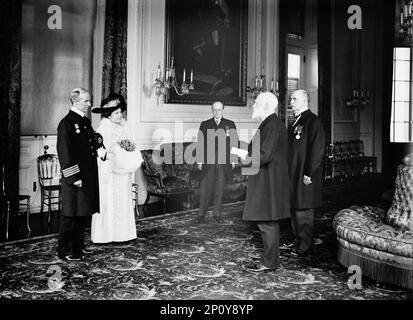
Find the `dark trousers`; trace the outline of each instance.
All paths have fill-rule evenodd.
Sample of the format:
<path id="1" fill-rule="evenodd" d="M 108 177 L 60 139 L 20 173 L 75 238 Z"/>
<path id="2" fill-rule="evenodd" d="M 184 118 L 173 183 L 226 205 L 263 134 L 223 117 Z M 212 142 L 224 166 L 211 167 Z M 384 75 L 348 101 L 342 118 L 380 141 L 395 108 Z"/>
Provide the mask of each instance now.
<path id="1" fill-rule="evenodd" d="M 60 222 L 59 236 L 58 243 L 58 251 L 59 257 L 63 257 L 67 255 L 71 255 L 76 257 L 80 257 L 82 255 L 82 251 L 85 247 L 84 242 L 84 232 L 90 217 L 68 217 L 61 215 Z"/>
<path id="2" fill-rule="evenodd" d="M 293 234 L 297 242 L 297 248 L 305 252 L 307 252 L 313 249 L 314 224 L 314 209 L 293 209 L 291 213 L 291 225 Z"/>
<path id="3" fill-rule="evenodd" d="M 257 223 L 261 234 L 263 245 L 263 253 L 261 259 L 261 264 L 269 268 L 274 268 L 278 267 L 279 263 L 279 252 L 280 254 L 279 243 L 280 236 L 279 229 L 279 225 L 278 221 L 261 221 Z"/>
<path id="4" fill-rule="evenodd" d="M 219 217 L 221 215 L 222 203 L 223 196 L 225 184 L 225 176 L 224 165 L 210 165 L 207 172 L 201 181 L 200 186 L 200 209 L 199 216 L 204 216 L 213 196 L 214 202 L 214 209 L 213 213 L 215 217 Z"/>

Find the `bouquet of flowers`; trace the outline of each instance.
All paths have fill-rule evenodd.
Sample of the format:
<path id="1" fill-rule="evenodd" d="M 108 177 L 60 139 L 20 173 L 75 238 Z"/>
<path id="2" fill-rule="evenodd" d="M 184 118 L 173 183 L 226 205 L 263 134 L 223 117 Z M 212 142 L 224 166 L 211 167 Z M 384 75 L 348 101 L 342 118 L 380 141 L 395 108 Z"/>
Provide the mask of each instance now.
<path id="1" fill-rule="evenodd" d="M 131 152 L 135 150 L 136 148 L 136 144 L 133 142 L 127 139 L 125 139 L 118 142 L 118 143 L 121 148 L 129 152 Z"/>

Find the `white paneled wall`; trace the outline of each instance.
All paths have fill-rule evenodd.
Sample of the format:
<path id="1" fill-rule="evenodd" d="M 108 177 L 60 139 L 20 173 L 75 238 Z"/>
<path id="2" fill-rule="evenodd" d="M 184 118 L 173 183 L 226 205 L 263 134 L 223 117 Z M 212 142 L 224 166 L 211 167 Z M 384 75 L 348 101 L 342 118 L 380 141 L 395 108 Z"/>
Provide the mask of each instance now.
<path id="1" fill-rule="evenodd" d="M 128 14 L 128 49 L 127 74 L 128 88 L 134 88 L 128 90 L 128 122 L 131 128 L 138 146 L 142 149 L 152 148 L 163 142 L 178 141 L 189 141 L 194 140 L 201 121 L 212 117 L 210 106 L 204 105 L 165 104 L 154 94 L 153 85 L 158 65 L 164 70 L 165 55 L 165 4 L 164 0 L 153 1 L 149 0 L 140 0 L 138 1 L 129 1 Z M 278 20 L 273 18 L 278 16 L 278 0 L 249 0 L 248 27 L 248 45 L 247 82 L 250 83 L 263 65 L 267 77 L 277 79 L 278 69 Z M 248 106 L 225 106 L 224 117 L 234 120 L 238 129 L 242 130 L 239 137 L 243 140 L 248 141 L 259 124 L 251 119 L 252 111 L 252 104 L 250 100 Z"/>

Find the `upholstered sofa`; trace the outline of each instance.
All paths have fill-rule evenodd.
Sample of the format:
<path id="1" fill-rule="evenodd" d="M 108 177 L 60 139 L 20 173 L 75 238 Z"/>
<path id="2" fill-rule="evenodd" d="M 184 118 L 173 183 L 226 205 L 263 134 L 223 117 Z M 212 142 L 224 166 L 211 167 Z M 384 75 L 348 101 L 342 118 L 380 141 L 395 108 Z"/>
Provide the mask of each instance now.
<path id="1" fill-rule="evenodd" d="M 141 151 L 144 161 L 143 171 L 146 182 L 147 196 L 145 206 L 152 196 L 162 198 L 164 214 L 166 211 L 166 199 L 171 198 L 175 200 L 181 201 L 184 208 L 196 208 L 199 203 L 199 194 L 200 176 L 201 172 L 197 168 L 196 163 L 188 163 L 187 159 L 195 157 L 195 149 L 192 141 L 182 143 L 170 143 L 162 145 L 157 149 L 147 149 Z M 241 169 L 240 165 L 236 165 L 234 169 L 234 177 L 232 183 L 227 183 L 224 190 L 224 202 L 233 202 L 245 199 L 247 180 L 246 176 L 241 175 Z"/>
<path id="2" fill-rule="evenodd" d="M 413 199 L 413 168 L 412 164 L 413 154 L 405 157 L 402 164 L 398 167 L 392 204 L 389 210 L 371 206 L 354 206 L 342 210 L 334 217 L 333 226 L 338 242 L 338 261 L 345 266 L 356 265 L 360 266 L 363 275 L 382 282 L 407 288 L 413 289 L 413 217 L 412 213 Z"/>

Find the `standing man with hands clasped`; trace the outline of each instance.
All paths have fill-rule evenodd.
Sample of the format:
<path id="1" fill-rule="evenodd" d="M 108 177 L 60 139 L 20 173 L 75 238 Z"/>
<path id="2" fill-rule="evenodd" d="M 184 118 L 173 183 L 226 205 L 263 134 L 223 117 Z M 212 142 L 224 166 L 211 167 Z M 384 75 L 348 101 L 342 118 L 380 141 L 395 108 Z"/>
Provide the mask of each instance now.
<path id="1" fill-rule="evenodd" d="M 238 136 L 234 122 L 228 119 L 223 118 L 223 114 L 224 106 L 222 102 L 217 101 L 212 104 L 211 110 L 214 117 L 202 122 L 199 129 L 197 139 L 197 155 L 198 167 L 201 171 L 200 194 L 200 210 L 195 222 L 200 223 L 205 223 L 205 214 L 213 197 L 214 208 L 213 213 L 215 220 L 219 223 L 223 222 L 221 212 L 224 189 L 226 181 L 232 181 L 233 177 L 231 157 L 237 161 L 237 157 L 229 155 L 232 147 L 238 147 Z"/>
<path id="2" fill-rule="evenodd" d="M 72 106 L 68 114 L 60 121 L 57 131 L 57 151 L 62 173 L 61 185 L 62 199 L 62 206 L 58 245 L 58 257 L 64 260 L 77 262 L 83 261 L 85 254 L 92 252 L 86 249 L 84 243 L 84 231 L 89 221 L 91 215 L 99 211 L 99 193 L 98 178 L 97 157 L 105 157 L 106 151 L 102 148 L 96 150 L 93 130 L 90 120 L 86 117 L 86 113 L 91 106 L 91 96 L 89 92 L 81 87 L 71 90 L 70 99 Z"/>
<path id="3" fill-rule="evenodd" d="M 313 250 L 314 228 L 314 208 L 322 206 L 322 163 L 325 146 L 325 135 L 321 120 L 318 116 L 311 112 L 308 107 L 309 99 L 308 93 L 304 90 L 298 90 L 293 92 L 290 103 L 296 119 L 288 128 L 288 158 L 290 181 L 291 226 L 294 237 L 294 241 L 283 245 L 284 248 L 294 248 L 291 255 L 305 257 Z"/>

